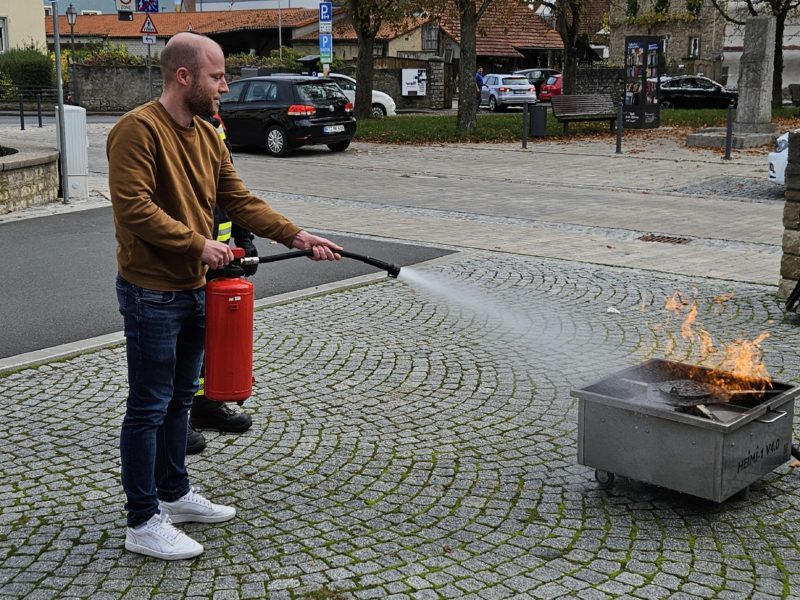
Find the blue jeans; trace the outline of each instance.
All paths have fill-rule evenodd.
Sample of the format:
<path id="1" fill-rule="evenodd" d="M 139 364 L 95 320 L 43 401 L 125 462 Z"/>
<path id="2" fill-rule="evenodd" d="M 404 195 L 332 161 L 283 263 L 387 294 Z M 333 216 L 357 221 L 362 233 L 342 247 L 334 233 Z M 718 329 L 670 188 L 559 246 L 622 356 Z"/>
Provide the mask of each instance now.
<path id="1" fill-rule="evenodd" d="M 117 275 L 116 290 L 120 312 L 124 318 L 124 330 L 126 341 L 129 391 L 120 439 L 122 485 L 127 497 L 127 524 L 131 527 L 141 524 L 158 512 L 158 500 L 173 501 L 188 493 L 190 486 L 185 462 L 188 427 L 188 413 L 199 384 L 199 377 L 204 351 L 205 317 L 205 293 L 203 289 L 175 292 L 166 292 L 140 288 Z"/>

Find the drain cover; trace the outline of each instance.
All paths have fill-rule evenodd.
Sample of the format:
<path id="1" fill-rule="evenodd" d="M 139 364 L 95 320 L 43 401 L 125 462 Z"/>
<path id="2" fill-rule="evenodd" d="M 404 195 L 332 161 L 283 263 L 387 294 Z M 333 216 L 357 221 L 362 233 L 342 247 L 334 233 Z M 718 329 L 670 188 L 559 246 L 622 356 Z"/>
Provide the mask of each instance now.
<path id="1" fill-rule="evenodd" d="M 689 238 L 650 234 L 646 234 L 638 238 L 638 240 L 646 242 L 671 243 L 672 244 L 687 244 L 692 240 Z"/>

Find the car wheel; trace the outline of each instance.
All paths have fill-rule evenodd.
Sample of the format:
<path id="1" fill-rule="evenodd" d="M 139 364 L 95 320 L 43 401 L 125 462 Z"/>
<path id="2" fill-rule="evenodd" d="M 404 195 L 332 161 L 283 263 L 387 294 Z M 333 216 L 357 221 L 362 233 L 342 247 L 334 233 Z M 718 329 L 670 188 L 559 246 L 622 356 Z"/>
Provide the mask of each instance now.
<path id="1" fill-rule="evenodd" d="M 277 125 L 272 125 L 267 130 L 265 136 L 265 148 L 270 155 L 276 157 L 282 157 L 288 155 L 291 150 L 286 133 L 283 128 Z"/>
<path id="2" fill-rule="evenodd" d="M 327 145 L 330 150 L 334 152 L 342 152 L 346 150 L 349 146 L 351 142 L 350 140 L 346 140 L 340 142 L 328 144 Z"/>
<path id="3" fill-rule="evenodd" d="M 662 109 L 670 109 L 674 108 L 674 106 L 672 102 L 668 100 L 662 100 L 660 103 Z"/>
<path id="4" fill-rule="evenodd" d="M 377 104 L 372 104 L 371 116 L 377 118 L 382 118 L 386 116 L 386 111 L 381 105 Z"/>
<path id="5" fill-rule="evenodd" d="M 489 101 L 489 110 L 495 112 L 499 110 L 497 103 L 497 102 L 494 96 L 490 96 Z"/>

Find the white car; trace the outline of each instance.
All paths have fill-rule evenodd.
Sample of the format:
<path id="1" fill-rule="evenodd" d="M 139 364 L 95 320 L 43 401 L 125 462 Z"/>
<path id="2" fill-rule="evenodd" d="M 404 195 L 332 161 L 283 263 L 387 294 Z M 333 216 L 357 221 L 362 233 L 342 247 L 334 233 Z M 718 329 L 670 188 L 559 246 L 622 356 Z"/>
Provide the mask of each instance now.
<path id="1" fill-rule="evenodd" d="M 372 115 L 375 117 L 396 116 L 396 105 L 392 97 L 385 93 L 376 90 L 372 90 Z M 356 89 L 356 80 L 346 75 L 334 73 L 330 73 L 328 77 L 334 80 L 344 92 L 348 99 L 355 105 Z"/>
<path id="2" fill-rule="evenodd" d="M 785 171 L 788 160 L 788 133 L 785 133 L 778 137 L 775 144 L 775 151 L 768 154 L 769 168 L 768 179 L 780 185 L 785 185 Z"/>

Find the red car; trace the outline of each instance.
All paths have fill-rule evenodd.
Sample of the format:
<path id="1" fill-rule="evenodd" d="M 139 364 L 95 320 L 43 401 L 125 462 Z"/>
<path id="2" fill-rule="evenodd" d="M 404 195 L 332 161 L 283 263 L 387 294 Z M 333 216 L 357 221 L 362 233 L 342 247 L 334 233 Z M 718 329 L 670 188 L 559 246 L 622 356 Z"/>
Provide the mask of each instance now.
<path id="1" fill-rule="evenodd" d="M 563 76 L 559 74 L 549 76 L 546 82 L 542 84 L 539 96 L 539 101 L 542 102 L 550 101 L 553 95 L 562 95 L 562 82 Z"/>

